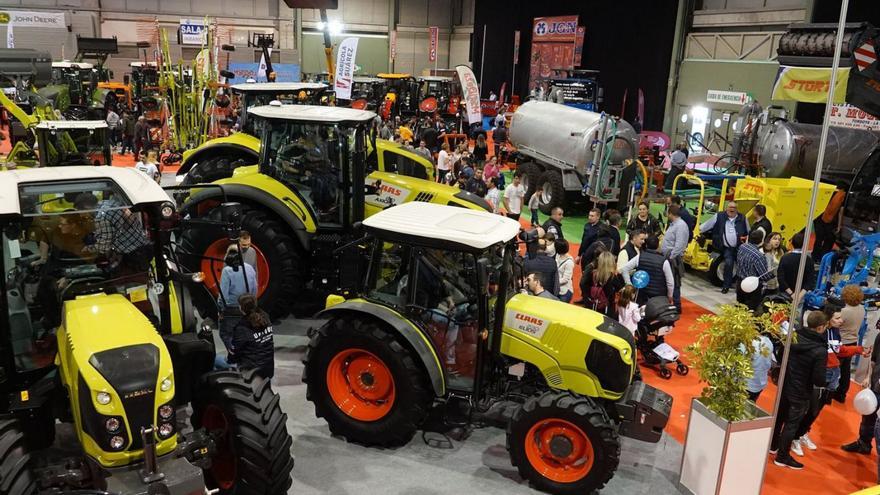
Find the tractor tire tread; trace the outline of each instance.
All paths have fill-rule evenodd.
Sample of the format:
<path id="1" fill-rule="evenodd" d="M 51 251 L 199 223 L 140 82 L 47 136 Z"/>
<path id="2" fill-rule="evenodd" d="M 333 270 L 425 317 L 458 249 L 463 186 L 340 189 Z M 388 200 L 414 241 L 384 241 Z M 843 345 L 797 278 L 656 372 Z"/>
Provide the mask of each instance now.
<path id="1" fill-rule="evenodd" d="M 0 422 L 0 495 L 29 495 L 37 493 L 37 481 L 31 469 L 32 465 L 31 456 L 28 450 L 25 435 L 18 421 L 11 418 L 2 418 Z"/>

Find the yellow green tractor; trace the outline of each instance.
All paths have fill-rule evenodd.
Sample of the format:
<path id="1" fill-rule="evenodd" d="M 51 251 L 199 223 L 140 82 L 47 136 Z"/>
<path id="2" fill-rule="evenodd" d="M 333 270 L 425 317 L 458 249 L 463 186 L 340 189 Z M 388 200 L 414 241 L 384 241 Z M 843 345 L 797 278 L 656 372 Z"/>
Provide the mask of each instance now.
<path id="1" fill-rule="evenodd" d="M 267 381 L 252 372 L 213 371 L 215 352 L 211 331 L 217 305 L 201 282 L 202 274 L 182 272 L 170 239 L 182 224 L 165 190 L 134 169 L 87 166 L 4 171 L 0 187 L 0 251 L 2 258 L 0 334 L 0 495 L 28 495 L 40 493 L 88 493 L 188 495 L 210 493 L 245 495 L 285 495 L 291 484 L 291 441 L 279 400 Z M 234 224 L 236 206 L 226 204 L 227 222 Z M 55 441 L 57 420 L 72 427 L 60 426 L 59 442 Z"/>
<path id="2" fill-rule="evenodd" d="M 242 228 L 250 233 L 256 253 L 260 303 L 272 316 L 281 317 L 301 302 L 305 304 L 301 312 L 309 312 L 309 302 L 321 306 L 326 293 L 348 290 L 357 279 L 351 276 L 358 272 L 357 259 L 347 255 L 347 244 L 356 237 L 355 224 L 378 211 L 408 201 L 430 202 L 486 211 L 491 208 L 484 199 L 463 190 L 419 178 L 432 176 L 432 171 L 408 152 L 394 154 L 396 161 L 383 160 L 377 164 L 367 160 L 367 140 L 375 113 L 348 108 L 302 105 L 269 105 L 249 109 L 250 116 L 262 130 L 259 165 L 237 167 L 233 176 L 211 183 L 222 186 L 227 199 L 243 205 Z M 219 271 L 229 241 L 223 231 L 209 224 L 203 227 L 196 225 L 181 236 L 180 243 L 185 263 L 192 271 Z M 218 220 L 221 213 L 215 208 L 223 199 L 219 188 L 195 188 L 193 194 L 182 199 L 181 212 L 189 217 Z M 314 301 L 308 301 L 306 288 L 310 295 L 317 295 Z"/>
<path id="3" fill-rule="evenodd" d="M 523 478 L 542 490 L 558 494 L 589 494 L 607 484 L 619 464 L 621 434 L 651 442 L 659 442 L 671 410 L 672 397 L 636 379 L 637 359 L 632 333 L 615 320 L 586 308 L 521 293 L 523 274 L 518 245 L 519 223 L 503 216 L 441 205 L 411 202 L 383 211 L 365 220 L 356 256 L 366 261 L 358 289 L 344 295 L 331 295 L 319 317 L 328 320 L 312 334 L 304 361 L 308 400 L 314 403 L 316 415 L 326 420 L 332 433 L 361 444 L 389 447 L 407 443 L 417 430 L 448 432 L 454 429 L 466 433 L 474 423 L 505 428 L 511 460 Z"/>

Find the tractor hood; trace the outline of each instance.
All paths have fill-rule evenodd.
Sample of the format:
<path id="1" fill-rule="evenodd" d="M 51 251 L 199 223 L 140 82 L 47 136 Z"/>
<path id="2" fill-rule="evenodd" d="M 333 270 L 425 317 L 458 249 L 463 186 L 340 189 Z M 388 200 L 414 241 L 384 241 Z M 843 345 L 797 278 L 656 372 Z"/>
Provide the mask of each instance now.
<path id="1" fill-rule="evenodd" d="M 634 369 L 634 341 L 631 333 L 616 321 L 596 312 L 578 306 L 524 294 L 517 294 L 508 301 L 505 310 L 501 348 L 502 353 L 536 366 L 543 373 L 550 387 L 572 390 L 579 393 L 616 400 L 624 393 L 631 380 Z"/>

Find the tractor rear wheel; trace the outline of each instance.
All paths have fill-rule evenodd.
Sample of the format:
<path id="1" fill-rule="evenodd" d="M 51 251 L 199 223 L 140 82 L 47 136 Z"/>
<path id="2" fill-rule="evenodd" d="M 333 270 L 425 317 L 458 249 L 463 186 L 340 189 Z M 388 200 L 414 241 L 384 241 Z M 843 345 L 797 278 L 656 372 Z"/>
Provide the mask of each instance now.
<path id="1" fill-rule="evenodd" d="M 710 282 L 717 287 L 722 287 L 724 282 L 724 271 L 726 263 L 723 255 L 719 255 L 713 259 L 710 265 L 707 275 Z"/>
<path id="2" fill-rule="evenodd" d="M 541 184 L 541 179 L 542 171 L 538 165 L 532 162 L 526 162 L 517 166 L 517 173 L 519 173 L 521 178 L 521 183 L 525 191 L 524 204 L 527 204 L 532 195 Z"/>
<path id="3" fill-rule="evenodd" d="M 539 202 L 539 208 L 543 214 L 549 215 L 554 207 L 563 205 L 565 198 L 565 190 L 562 175 L 558 170 L 546 170 L 540 177 L 539 184 L 543 190 Z"/>
<path id="4" fill-rule="evenodd" d="M 548 391 L 526 401 L 514 414 L 509 424 L 507 435 L 507 442 L 512 464 L 517 467 L 521 476 L 531 482 L 538 489 L 557 494 L 585 494 L 600 489 L 611 479 L 619 463 L 620 442 L 616 428 L 604 409 L 587 397 L 576 396 L 566 392 Z"/>
<path id="5" fill-rule="evenodd" d="M 233 161 L 227 158 L 221 157 L 216 157 L 212 158 L 208 158 L 195 164 L 187 173 L 182 181 L 181 185 L 189 185 L 201 183 L 211 183 L 218 180 L 231 177 L 235 168 L 245 165 L 245 161 L 240 159 Z"/>
<path id="6" fill-rule="evenodd" d="M 217 452 L 213 458 L 211 468 L 205 472 L 207 483 L 213 488 L 219 488 L 221 494 L 250 495 L 285 495 L 292 482 L 291 473 L 295 462 L 291 453 L 292 439 L 286 428 L 287 415 L 280 409 L 280 396 L 272 391 L 269 381 L 258 376 L 251 370 L 246 372 L 223 371 L 208 373 L 201 380 L 192 403 L 193 409 L 192 424 L 194 428 L 203 428 L 217 436 Z"/>
<path id="7" fill-rule="evenodd" d="M 303 291 L 304 278 L 301 274 L 301 252 L 297 243 L 287 233 L 283 225 L 262 210 L 249 206 L 243 206 L 241 228 L 251 234 L 252 246 L 257 252 L 257 276 L 259 305 L 274 318 L 284 317 L 291 311 L 292 301 L 296 301 Z M 219 286 L 220 274 L 224 265 L 223 260 L 227 247 L 230 243 L 223 230 L 215 226 L 196 226 L 183 232 L 180 242 L 182 253 L 180 257 L 189 270 L 205 272 L 205 283 L 216 294 Z M 207 218 L 220 223 L 222 213 L 218 207 L 207 211 Z"/>
<path id="8" fill-rule="evenodd" d="M 2 419 L 0 423 L 0 495 L 29 495 L 37 493 L 37 481 L 31 470 L 31 459 L 25 436 L 18 421 L 13 419 Z"/>
<path id="9" fill-rule="evenodd" d="M 307 385 L 307 399 L 314 403 L 316 415 L 325 418 L 333 434 L 344 436 L 347 440 L 366 445 L 395 446 L 406 444 L 412 437 L 425 418 L 431 399 L 426 383 L 426 376 L 413 353 L 383 324 L 375 320 L 356 315 L 334 318 L 319 329 L 310 342 L 304 363 L 306 368 L 302 379 Z"/>

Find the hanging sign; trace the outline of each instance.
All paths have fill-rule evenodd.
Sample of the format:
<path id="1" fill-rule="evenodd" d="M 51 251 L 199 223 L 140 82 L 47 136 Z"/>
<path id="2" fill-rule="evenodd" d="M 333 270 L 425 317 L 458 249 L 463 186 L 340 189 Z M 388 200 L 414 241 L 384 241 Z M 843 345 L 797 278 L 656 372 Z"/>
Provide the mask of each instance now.
<path id="1" fill-rule="evenodd" d="M 336 70 L 334 81 L 334 87 L 337 99 L 351 99 L 353 80 L 358 43 L 359 39 L 354 37 L 344 39 L 339 45 L 337 57 Z"/>
<path id="2" fill-rule="evenodd" d="M 514 40 L 513 61 L 514 65 L 518 65 L 520 45 L 521 31 L 517 30 L 515 32 Z"/>
<path id="3" fill-rule="evenodd" d="M 743 105 L 751 100 L 748 94 L 744 92 L 729 91 L 721 90 L 714 90 L 710 89 L 707 93 L 706 101 L 709 103 L 719 103 L 735 105 Z"/>
<path id="4" fill-rule="evenodd" d="M 814 103 L 825 103 L 827 98 L 830 87 L 831 68 L 780 66 L 774 86 L 771 98 L 775 100 L 783 100 Z M 843 103 L 847 90 L 847 83 L 850 73 L 850 68 L 838 68 L 834 99 L 834 103 Z"/>
<path id="5" fill-rule="evenodd" d="M 0 10 L 0 25 L 5 25 L 12 24 L 18 27 L 59 28 L 67 29 L 64 13 L 42 12 L 14 11 L 10 10 Z"/>
<path id="6" fill-rule="evenodd" d="M 437 51 L 439 35 L 439 27 L 433 26 L 429 28 L 430 39 L 429 44 L 429 61 L 434 63 L 437 59 Z"/>
<path id="7" fill-rule="evenodd" d="M 202 45 L 207 43 L 207 30 L 208 29 L 203 20 L 193 19 L 180 19 L 180 40 L 182 45 Z"/>
<path id="8" fill-rule="evenodd" d="M 861 109 L 855 106 L 847 104 L 834 104 L 831 110 L 830 121 L 831 126 L 872 131 L 880 131 L 880 119 Z"/>
<path id="9" fill-rule="evenodd" d="M 529 89 L 535 88 L 540 81 L 553 77 L 559 70 L 570 70 L 574 68 L 578 23 L 578 16 L 559 16 L 555 17 L 540 17 L 533 20 Z"/>

